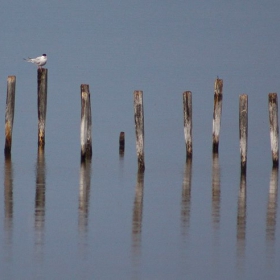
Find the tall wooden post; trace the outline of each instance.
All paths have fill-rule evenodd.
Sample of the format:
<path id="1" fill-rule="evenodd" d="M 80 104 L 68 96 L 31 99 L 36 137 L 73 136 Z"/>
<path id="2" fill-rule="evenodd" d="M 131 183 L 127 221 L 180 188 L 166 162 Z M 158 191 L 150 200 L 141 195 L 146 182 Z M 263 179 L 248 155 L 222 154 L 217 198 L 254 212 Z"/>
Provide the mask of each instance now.
<path id="1" fill-rule="evenodd" d="M 85 84 L 82 84 L 81 87 L 81 132 L 80 136 L 81 140 L 81 160 L 82 162 L 86 160 L 87 159 L 91 159 L 92 155 L 92 126 L 91 107 L 90 96 L 89 85 Z"/>
<path id="2" fill-rule="evenodd" d="M 10 155 L 11 151 L 12 143 L 12 138 L 13 124 L 14 116 L 15 96 L 16 76 L 8 76 L 7 83 L 7 91 L 6 102 L 5 123 L 5 146 L 4 151 L 6 156 Z"/>
<path id="3" fill-rule="evenodd" d="M 184 121 L 184 132 L 186 147 L 186 159 L 188 158 L 192 158 L 192 93 L 191 91 L 187 91 L 183 93 L 183 101 Z"/>
<path id="4" fill-rule="evenodd" d="M 144 119 L 143 98 L 143 91 L 134 91 L 134 117 L 135 121 L 136 141 L 136 148 L 138 160 L 138 171 L 140 172 L 144 172 L 145 168 L 144 151 Z"/>
<path id="5" fill-rule="evenodd" d="M 46 122 L 47 102 L 47 87 L 48 73 L 48 69 L 44 68 L 38 68 L 37 72 L 38 92 L 38 147 L 43 148 L 44 148 L 45 144 L 45 130 Z"/>
<path id="6" fill-rule="evenodd" d="M 278 167 L 279 161 L 279 135 L 278 116 L 278 100 L 277 93 L 270 93 L 268 97 L 269 101 L 269 115 L 270 129 L 270 133 L 271 149 L 272 155 L 273 167 Z"/>
<path id="7" fill-rule="evenodd" d="M 214 93 L 214 104 L 213 123 L 213 131 L 212 135 L 213 141 L 213 153 L 218 153 L 219 143 L 219 138 L 221 122 L 222 107 L 223 87 L 223 80 L 218 78 L 215 80 Z"/>
<path id="8" fill-rule="evenodd" d="M 248 129 L 248 96 L 245 94 L 243 94 L 239 96 L 239 131 L 240 145 L 241 165 L 241 173 L 245 173 L 246 175 L 247 157 L 247 149 Z"/>

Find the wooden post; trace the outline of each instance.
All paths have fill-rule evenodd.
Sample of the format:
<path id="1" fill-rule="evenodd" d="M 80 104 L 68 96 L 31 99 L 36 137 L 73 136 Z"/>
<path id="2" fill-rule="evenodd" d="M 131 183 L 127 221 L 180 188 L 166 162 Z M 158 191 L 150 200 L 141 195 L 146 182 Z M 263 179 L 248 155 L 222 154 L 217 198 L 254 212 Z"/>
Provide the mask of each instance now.
<path id="1" fill-rule="evenodd" d="M 183 93 L 183 101 L 184 121 L 184 132 L 186 147 L 186 159 L 188 158 L 192 158 L 192 93 L 191 91 L 187 91 Z"/>
<path id="2" fill-rule="evenodd" d="M 38 68 L 37 72 L 38 92 L 38 147 L 43 148 L 44 148 L 45 144 L 45 128 L 46 122 L 47 102 L 47 85 L 48 73 L 48 69 L 44 68 Z"/>
<path id="3" fill-rule="evenodd" d="M 138 171 L 140 172 L 144 172 L 145 168 L 144 153 L 144 122 L 143 101 L 143 91 L 134 91 L 134 117 L 135 121 L 136 141 L 136 148 L 138 160 Z"/>
<path id="4" fill-rule="evenodd" d="M 221 122 L 222 107 L 223 87 L 223 80 L 218 78 L 215 80 L 214 93 L 214 104 L 213 123 L 213 131 L 212 135 L 213 139 L 213 153 L 218 153 L 219 142 L 219 138 Z"/>
<path id="5" fill-rule="evenodd" d="M 119 141 L 119 153 L 122 154 L 124 153 L 125 147 L 125 132 L 120 132 Z"/>
<path id="6" fill-rule="evenodd" d="M 81 135 L 80 133 L 81 141 L 81 160 L 82 162 L 86 160 L 87 159 L 91 159 L 92 155 L 92 138 L 91 134 L 92 126 L 91 107 L 90 96 L 89 85 L 85 84 L 82 84 L 81 87 Z"/>
<path id="7" fill-rule="evenodd" d="M 279 140 L 278 142 L 279 136 L 278 116 L 278 102 L 277 93 L 269 93 L 268 100 L 269 98 L 269 113 L 270 131 L 270 135 L 271 147 L 272 155 L 273 167 L 278 167 L 279 161 Z"/>
<path id="8" fill-rule="evenodd" d="M 11 151 L 12 143 L 12 136 L 13 124 L 14 116 L 15 96 L 16 76 L 8 76 L 7 83 L 7 91 L 6 102 L 5 123 L 5 146 L 4 151 L 6 156 L 10 155 Z"/>
<path id="9" fill-rule="evenodd" d="M 247 149 L 248 129 L 248 96 L 245 94 L 243 94 L 239 96 L 239 131 L 240 145 L 241 165 L 241 173 L 242 173 L 246 174 L 247 158 Z"/>

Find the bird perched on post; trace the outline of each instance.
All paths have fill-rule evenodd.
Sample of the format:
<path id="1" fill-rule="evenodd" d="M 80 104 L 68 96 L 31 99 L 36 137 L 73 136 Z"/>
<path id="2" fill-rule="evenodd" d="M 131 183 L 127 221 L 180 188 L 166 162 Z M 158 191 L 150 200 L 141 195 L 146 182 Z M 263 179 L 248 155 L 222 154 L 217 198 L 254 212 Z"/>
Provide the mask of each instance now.
<path id="1" fill-rule="evenodd" d="M 37 68 L 42 68 L 42 66 L 44 66 L 46 64 L 47 60 L 47 55 L 45 54 L 41 54 L 43 55 L 35 58 L 29 58 L 28 56 L 28 59 L 23 58 L 25 59 L 23 60 L 27 60 L 25 61 L 30 62 L 35 64 L 39 67 Z"/>

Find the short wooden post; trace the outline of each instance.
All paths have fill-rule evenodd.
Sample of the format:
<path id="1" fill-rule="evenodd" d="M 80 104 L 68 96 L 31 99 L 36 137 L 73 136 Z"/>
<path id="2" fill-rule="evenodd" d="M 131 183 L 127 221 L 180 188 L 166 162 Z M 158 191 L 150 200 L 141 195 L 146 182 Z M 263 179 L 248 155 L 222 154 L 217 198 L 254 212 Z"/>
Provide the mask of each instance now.
<path id="1" fill-rule="evenodd" d="M 241 165 L 241 173 L 246 173 L 247 159 L 247 149 L 248 129 L 248 95 L 244 94 L 243 94 L 239 96 L 239 131 L 240 145 Z"/>
<path id="2" fill-rule="evenodd" d="M 138 160 L 138 171 L 140 172 L 144 172 L 145 168 L 144 153 L 144 119 L 143 98 L 143 91 L 134 91 L 134 117 L 135 121 L 136 141 L 136 148 Z"/>
<path id="3" fill-rule="evenodd" d="M 124 153 L 125 147 L 125 132 L 120 132 L 119 141 L 119 153 L 122 154 Z"/>
<path id="4" fill-rule="evenodd" d="M 10 155 L 11 151 L 12 143 L 12 138 L 13 124 L 14 116 L 15 96 L 16 76 L 8 76 L 7 83 L 7 91 L 6 102 L 5 123 L 5 146 L 4 151 L 6 156 Z"/>
<path id="5" fill-rule="evenodd" d="M 269 93 L 268 100 L 269 98 L 269 113 L 270 131 L 270 135 L 271 147 L 272 155 L 273 167 L 278 167 L 279 161 L 279 135 L 278 116 L 278 100 L 277 93 Z"/>
<path id="6" fill-rule="evenodd" d="M 47 85 L 48 73 L 48 69 L 44 68 L 38 68 L 37 72 L 38 92 L 38 147 L 44 148 L 45 144 L 45 130 L 46 122 L 47 102 Z"/>
<path id="7" fill-rule="evenodd" d="M 184 132 L 186 147 L 186 159 L 188 158 L 192 158 L 192 93 L 191 91 L 187 91 L 183 93 L 183 101 L 184 121 Z"/>
<path id="8" fill-rule="evenodd" d="M 82 84 L 81 87 L 81 135 L 80 133 L 81 141 L 81 160 L 82 162 L 86 160 L 87 159 L 91 159 L 92 155 L 92 138 L 91 134 L 92 126 L 91 107 L 90 96 L 89 85 L 85 84 Z"/>
<path id="9" fill-rule="evenodd" d="M 221 123 L 222 106 L 223 88 L 223 80 L 218 78 L 215 80 L 214 93 L 214 104 L 213 123 L 213 131 L 212 135 L 213 141 L 213 153 L 218 153 L 219 143 L 219 138 Z"/>

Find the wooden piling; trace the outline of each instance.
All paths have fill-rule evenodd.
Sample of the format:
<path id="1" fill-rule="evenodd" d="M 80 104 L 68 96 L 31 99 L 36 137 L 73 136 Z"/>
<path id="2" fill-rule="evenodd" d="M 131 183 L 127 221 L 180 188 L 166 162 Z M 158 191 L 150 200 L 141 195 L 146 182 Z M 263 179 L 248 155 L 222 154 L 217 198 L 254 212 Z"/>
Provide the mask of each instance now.
<path id="1" fill-rule="evenodd" d="M 241 173 L 245 173 L 246 175 L 247 157 L 247 149 L 248 129 L 248 96 L 249 95 L 243 94 L 239 96 L 239 130 L 240 146 L 241 166 Z"/>
<path id="2" fill-rule="evenodd" d="M 87 159 L 91 159 L 92 155 L 92 138 L 91 134 L 92 126 L 91 107 L 90 96 L 89 85 L 85 84 L 82 84 L 81 87 L 81 135 L 80 133 L 81 141 L 81 161 L 83 162 Z"/>
<path id="3" fill-rule="evenodd" d="M 278 100 L 277 93 L 269 93 L 268 97 L 269 103 L 269 115 L 270 129 L 270 133 L 271 149 L 272 155 L 273 167 L 278 167 L 279 163 L 279 135 L 278 116 Z"/>
<path id="4" fill-rule="evenodd" d="M 183 93 L 183 101 L 184 121 L 184 134 L 186 146 L 186 159 L 188 158 L 192 158 L 192 93 L 191 91 L 187 91 Z"/>
<path id="5" fill-rule="evenodd" d="M 143 91 L 134 91 L 134 118 L 135 122 L 136 140 L 136 148 L 138 160 L 138 171 L 140 172 L 144 172 L 145 168 L 144 153 L 144 119 L 143 98 Z"/>
<path id="6" fill-rule="evenodd" d="M 119 141 L 119 153 L 122 154 L 124 153 L 125 147 L 125 132 L 120 132 Z"/>
<path id="7" fill-rule="evenodd" d="M 215 80 L 214 91 L 214 103 L 213 122 L 213 131 L 212 135 L 213 141 L 213 153 L 218 153 L 219 143 L 219 138 L 221 123 L 222 106 L 223 88 L 223 80 L 218 78 Z"/>
<path id="8" fill-rule="evenodd" d="M 38 93 L 38 147 L 44 148 L 45 144 L 45 130 L 46 122 L 47 102 L 47 87 L 48 73 L 48 69 L 44 68 L 38 68 L 37 73 Z"/>
<path id="9" fill-rule="evenodd" d="M 15 95 L 16 77 L 17 76 L 8 76 L 7 81 L 7 91 L 6 102 L 5 123 L 5 145 L 4 152 L 6 156 L 10 155 L 11 154 L 12 140 L 13 122 L 14 118 Z"/>

